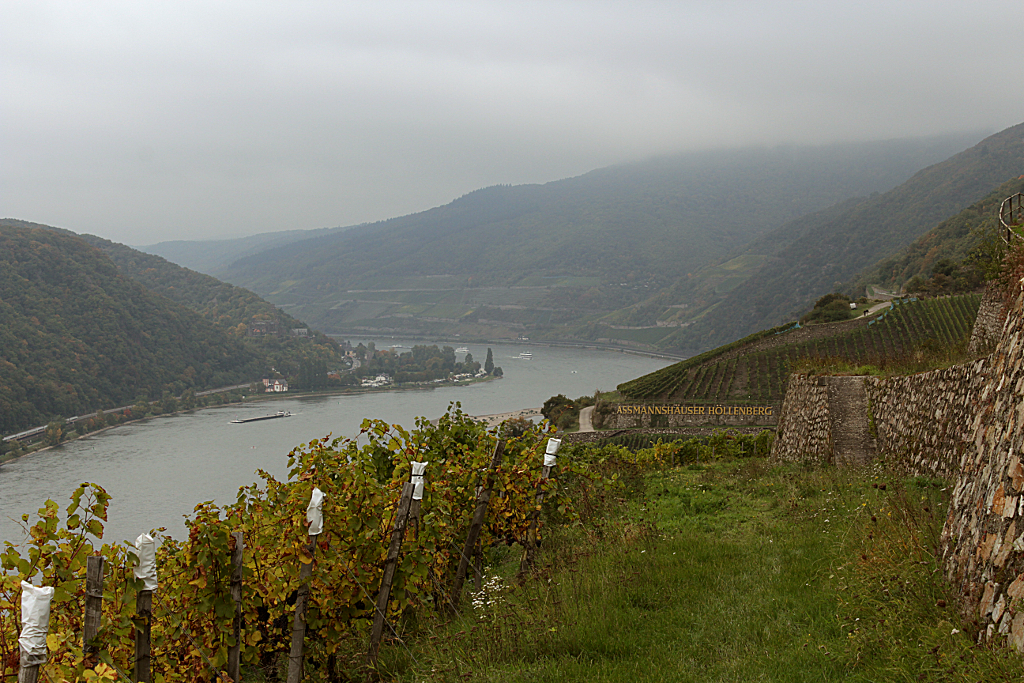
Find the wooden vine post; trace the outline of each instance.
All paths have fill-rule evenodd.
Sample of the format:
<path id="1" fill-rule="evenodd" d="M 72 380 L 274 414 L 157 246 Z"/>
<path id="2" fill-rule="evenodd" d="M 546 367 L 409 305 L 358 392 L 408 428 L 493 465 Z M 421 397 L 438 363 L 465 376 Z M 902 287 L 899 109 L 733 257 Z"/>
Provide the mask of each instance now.
<path id="1" fill-rule="evenodd" d="M 532 513 L 526 539 L 525 548 L 520 567 L 520 573 L 527 571 L 534 562 L 536 551 L 539 547 L 539 539 L 538 530 L 540 514 L 544 497 L 544 483 L 549 479 L 557 461 L 557 452 L 561 442 L 561 438 L 549 438 L 541 472 L 541 478 L 537 485 L 535 496 L 535 508 Z"/>
<path id="2" fill-rule="evenodd" d="M 37 683 L 39 679 L 39 674 L 40 664 L 32 664 L 30 665 L 20 665 L 18 671 L 18 683 Z"/>
<path id="3" fill-rule="evenodd" d="M 499 439 L 496 444 L 492 459 L 486 474 L 483 485 L 478 492 L 476 506 L 466 543 L 460 557 L 460 561 L 452 587 L 450 597 L 450 603 L 453 609 L 458 606 L 471 557 L 475 554 L 475 549 L 482 526 L 485 520 L 494 482 L 494 472 L 500 465 L 503 454 L 505 443 L 504 439 Z"/>
<path id="4" fill-rule="evenodd" d="M 37 683 L 39 679 L 39 674 L 40 664 L 33 664 L 31 665 L 20 665 L 18 671 L 18 683 Z"/>
<path id="5" fill-rule="evenodd" d="M 149 683 L 151 679 L 151 635 L 153 591 L 158 587 L 155 555 L 156 545 L 155 540 L 148 534 L 143 533 L 137 538 L 135 544 L 135 551 L 138 558 L 138 564 L 133 570 L 135 578 L 142 581 L 142 585 L 137 595 L 136 606 L 137 619 L 135 625 L 135 657 L 134 676 L 136 683 Z"/>
<path id="6" fill-rule="evenodd" d="M 371 666 L 375 665 L 385 624 L 387 608 L 390 598 L 391 587 L 393 582 L 402 543 L 404 538 L 412 502 L 412 497 L 416 487 L 412 482 L 408 482 L 403 485 L 400 501 L 395 513 L 390 543 L 384 566 L 384 570 L 375 610 L 368 654 L 368 661 Z"/>
<path id="7" fill-rule="evenodd" d="M 104 558 L 99 555 L 92 555 L 87 558 L 85 608 L 83 631 L 83 656 L 84 662 L 89 669 L 96 666 L 100 648 L 96 640 L 101 625 L 103 590 Z"/>
<path id="8" fill-rule="evenodd" d="M 148 590 L 140 590 L 137 595 L 136 613 L 141 623 L 135 630 L 135 662 L 134 673 L 136 683 L 149 683 L 151 679 L 151 635 L 152 601 L 153 592 Z"/>
<path id="9" fill-rule="evenodd" d="M 302 672 L 304 641 L 309 592 L 318 535 L 322 532 L 322 507 L 324 495 L 318 488 L 314 488 L 307 511 L 307 522 L 309 523 L 307 552 L 309 560 L 299 559 L 302 563 L 299 574 L 300 585 L 296 596 L 287 679 L 287 683 L 299 683 Z"/>
<path id="10" fill-rule="evenodd" d="M 234 644 L 228 648 L 227 674 L 235 682 L 240 680 L 241 627 L 242 613 L 242 597 L 241 593 L 244 540 L 243 532 L 239 531 L 231 533 L 234 542 L 231 551 L 231 564 L 232 568 L 231 583 L 231 596 L 235 606 L 235 611 L 233 621 L 233 632 Z"/>

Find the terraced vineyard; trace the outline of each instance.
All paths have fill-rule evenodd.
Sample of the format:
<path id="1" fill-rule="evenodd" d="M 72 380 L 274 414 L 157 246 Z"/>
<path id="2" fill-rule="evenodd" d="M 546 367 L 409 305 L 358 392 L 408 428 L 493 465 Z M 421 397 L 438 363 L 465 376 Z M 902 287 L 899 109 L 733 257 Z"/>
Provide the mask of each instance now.
<path id="1" fill-rule="evenodd" d="M 969 340 L 981 299 L 977 293 L 947 298 L 898 302 L 870 319 L 825 326 L 783 330 L 776 328 L 692 358 L 620 385 L 617 390 L 623 397 L 633 400 L 664 401 L 755 403 L 781 401 L 792 364 L 803 357 L 838 358 L 856 364 L 879 364 L 883 360 L 905 357 L 918 348 L 929 345 L 956 346 Z"/>

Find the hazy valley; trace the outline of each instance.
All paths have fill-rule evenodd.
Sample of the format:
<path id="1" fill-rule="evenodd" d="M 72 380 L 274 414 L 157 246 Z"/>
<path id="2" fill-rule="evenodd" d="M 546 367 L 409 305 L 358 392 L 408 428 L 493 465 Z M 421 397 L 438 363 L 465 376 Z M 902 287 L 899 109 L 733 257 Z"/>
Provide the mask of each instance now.
<path id="1" fill-rule="evenodd" d="M 203 262 L 204 243 L 166 243 L 144 248 L 196 268 L 208 263 L 211 274 L 252 290 L 313 325 L 330 333 L 476 339 L 530 339 L 598 343 L 688 355 L 789 319 L 823 293 L 902 246 L 1006 180 L 1024 157 L 1017 132 L 1009 131 L 979 144 L 992 148 L 989 154 L 961 151 L 974 140 L 963 138 L 924 139 L 806 148 L 753 149 L 693 154 L 604 169 L 542 186 L 488 187 L 426 212 L 298 239 L 295 232 L 263 238 L 283 240 L 260 252 L 240 241 L 237 261 Z M 841 258 L 810 266 L 838 240 L 850 248 Z M 879 216 L 899 224 L 900 230 L 879 227 Z"/>

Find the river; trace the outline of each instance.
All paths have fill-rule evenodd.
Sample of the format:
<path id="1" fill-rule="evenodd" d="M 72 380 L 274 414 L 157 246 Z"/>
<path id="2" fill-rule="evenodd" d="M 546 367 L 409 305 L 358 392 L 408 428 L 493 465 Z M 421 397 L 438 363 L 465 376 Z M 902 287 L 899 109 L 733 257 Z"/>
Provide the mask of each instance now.
<path id="1" fill-rule="evenodd" d="M 355 437 L 364 418 L 377 418 L 412 429 L 417 415 L 433 419 L 444 413 L 450 402 L 459 402 L 469 415 L 486 415 L 539 406 L 556 393 L 574 398 L 614 389 L 618 384 L 672 363 L 668 360 L 605 350 L 536 346 L 466 344 L 476 361 L 483 362 L 488 347 L 493 349 L 495 364 L 504 370 L 504 379 L 462 386 L 449 386 L 427 389 L 281 399 L 238 404 L 143 420 L 92 435 L 0 465 L 0 541 L 22 542 L 25 536 L 20 518 L 23 513 L 34 513 L 50 498 L 65 508 L 71 491 L 82 482 L 98 482 L 112 495 L 104 541 L 134 539 L 140 532 L 166 526 L 168 536 L 184 537 L 183 519 L 199 501 L 233 502 L 240 487 L 256 481 L 255 471 L 262 468 L 280 479 L 286 476 L 287 453 L 297 445 L 329 434 Z M 231 419 L 268 414 L 280 410 L 291 411 L 292 417 L 245 424 L 229 424 Z M 531 361 L 518 358 L 522 350 L 533 353 Z M 377 341 L 377 348 L 387 348 L 393 341 Z"/>

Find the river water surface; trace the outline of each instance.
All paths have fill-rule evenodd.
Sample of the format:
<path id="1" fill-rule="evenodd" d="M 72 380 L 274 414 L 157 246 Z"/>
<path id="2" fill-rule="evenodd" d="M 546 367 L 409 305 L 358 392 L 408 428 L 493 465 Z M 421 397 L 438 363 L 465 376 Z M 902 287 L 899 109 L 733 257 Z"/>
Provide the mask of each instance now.
<path id="1" fill-rule="evenodd" d="M 669 360 L 602 350 L 532 346 L 468 344 L 475 360 L 483 362 L 488 346 L 493 349 L 495 364 L 503 368 L 504 379 L 464 386 L 447 386 L 431 389 L 295 398 L 245 403 L 144 420 L 93 435 L 0 466 L 0 541 L 22 542 L 25 536 L 20 518 L 23 513 L 34 513 L 49 498 L 66 508 L 70 492 L 83 481 L 99 483 L 113 496 L 104 541 L 122 541 L 154 528 L 166 527 L 168 536 L 184 537 L 183 518 L 201 501 L 233 502 L 239 487 L 257 481 L 255 471 L 262 468 L 282 480 L 286 475 L 287 453 L 295 446 L 326 435 L 356 436 L 363 418 L 378 418 L 411 429 L 417 416 L 436 419 L 455 401 L 470 415 L 486 415 L 539 406 L 548 398 L 559 393 L 573 398 L 614 389 L 618 384 L 669 364 Z M 291 411 L 292 417 L 239 425 L 228 423 L 235 418 L 263 415 L 280 410 Z M 531 351 L 533 360 L 518 359 L 520 351 Z M 380 349 L 392 342 L 377 342 Z"/>

